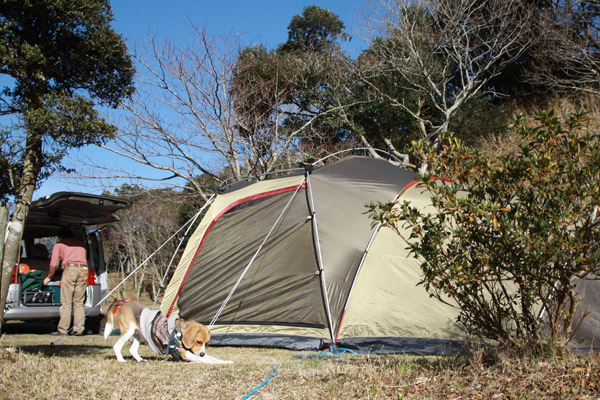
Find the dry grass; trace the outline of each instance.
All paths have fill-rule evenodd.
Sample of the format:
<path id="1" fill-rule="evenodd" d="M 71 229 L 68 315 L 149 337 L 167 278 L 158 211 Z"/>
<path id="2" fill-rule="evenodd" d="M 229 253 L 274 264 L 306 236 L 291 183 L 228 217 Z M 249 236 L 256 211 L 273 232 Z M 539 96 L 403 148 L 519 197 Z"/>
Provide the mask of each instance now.
<path id="1" fill-rule="evenodd" d="M 296 352 L 274 349 L 211 347 L 209 353 L 217 358 L 234 360 L 235 365 L 211 366 L 166 361 L 152 352 L 144 345 L 139 353 L 150 361 L 136 364 L 129 355 L 125 364 L 116 362 L 111 346 L 117 339 L 113 335 L 106 343 L 101 336 L 65 337 L 56 344 L 55 351 L 51 352 L 50 343 L 58 338 L 42 333 L 32 333 L 22 329 L 28 324 L 8 324 L 0 345 L 0 399 L 241 399 L 271 375 L 274 365 L 278 372 L 268 383 L 254 394 L 251 399 L 549 399 L 600 399 L 600 359 L 597 355 L 575 356 L 553 361 L 502 359 L 490 365 L 478 354 L 469 356 L 437 357 L 420 357 L 404 355 L 375 356 L 346 354 L 337 359 L 324 360 L 298 357 Z M 52 329 L 38 324 L 34 332 L 46 332 Z"/>
<path id="2" fill-rule="evenodd" d="M 554 110 L 557 116 L 566 117 L 581 110 L 585 110 L 587 122 L 586 123 L 587 130 L 591 132 L 598 132 L 600 125 L 600 98 L 593 96 L 588 97 L 584 96 L 577 99 L 572 99 L 559 96 L 546 99 L 547 103 L 539 105 L 529 106 L 515 103 L 507 107 L 507 114 L 511 115 L 516 115 L 520 114 L 531 117 L 541 110 Z M 491 156 L 502 156 L 510 154 L 518 154 L 521 141 L 521 136 L 512 130 L 507 131 L 509 132 L 497 133 L 482 132 L 475 145 L 484 155 Z"/>

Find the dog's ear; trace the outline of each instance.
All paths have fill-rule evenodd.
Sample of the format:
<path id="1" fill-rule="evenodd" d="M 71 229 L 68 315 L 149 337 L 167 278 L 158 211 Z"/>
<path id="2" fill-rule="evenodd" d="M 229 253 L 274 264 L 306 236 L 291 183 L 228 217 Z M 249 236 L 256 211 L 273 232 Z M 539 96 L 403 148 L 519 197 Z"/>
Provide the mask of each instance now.
<path id="1" fill-rule="evenodd" d="M 192 323 L 187 328 L 183 330 L 182 335 L 182 342 L 186 348 L 191 348 L 200 343 L 206 345 L 210 339 L 210 332 L 204 325 Z"/>
<path id="2" fill-rule="evenodd" d="M 189 326 L 183 330 L 182 335 L 182 341 L 184 345 L 184 347 L 192 349 L 191 348 L 196 345 L 197 339 L 197 327 L 192 325 Z"/>
<path id="3" fill-rule="evenodd" d="M 195 331 L 192 326 L 187 326 L 182 332 L 182 342 L 185 348 L 191 348 L 195 343 Z"/>

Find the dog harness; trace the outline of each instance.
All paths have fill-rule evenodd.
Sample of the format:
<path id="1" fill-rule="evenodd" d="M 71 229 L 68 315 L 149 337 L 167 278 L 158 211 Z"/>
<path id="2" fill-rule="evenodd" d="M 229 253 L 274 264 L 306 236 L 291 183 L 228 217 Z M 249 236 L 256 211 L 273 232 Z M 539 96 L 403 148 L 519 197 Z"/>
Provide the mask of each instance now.
<path id="1" fill-rule="evenodd" d="M 117 315 L 115 314 L 120 310 L 122 306 L 120 304 L 113 309 L 113 315 Z M 118 301 L 122 301 L 127 303 L 131 302 L 135 302 L 135 300 L 125 299 L 121 299 Z"/>
<path id="2" fill-rule="evenodd" d="M 140 328 L 142 336 L 144 340 L 154 352 L 158 354 L 171 355 L 176 361 L 180 361 L 181 357 L 177 350 L 189 350 L 183 344 L 181 331 L 187 327 L 187 322 L 181 319 L 177 315 L 173 315 L 168 318 L 164 317 L 160 310 L 156 310 L 144 309 L 140 316 Z"/>

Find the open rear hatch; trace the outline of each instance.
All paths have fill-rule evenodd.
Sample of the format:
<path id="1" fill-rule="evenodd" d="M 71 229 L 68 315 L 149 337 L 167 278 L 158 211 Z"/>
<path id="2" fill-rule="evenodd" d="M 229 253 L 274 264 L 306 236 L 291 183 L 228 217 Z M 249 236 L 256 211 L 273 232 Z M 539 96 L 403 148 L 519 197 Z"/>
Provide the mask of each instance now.
<path id="1" fill-rule="evenodd" d="M 119 221 L 118 211 L 130 205 L 127 201 L 105 196 L 82 193 L 70 192 L 59 192 L 54 194 L 40 199 L 32 203 L 29 211 L 27 223 L 52 223 L 65 225 L 68 224 L 97 225 L 112 222 Z"/>

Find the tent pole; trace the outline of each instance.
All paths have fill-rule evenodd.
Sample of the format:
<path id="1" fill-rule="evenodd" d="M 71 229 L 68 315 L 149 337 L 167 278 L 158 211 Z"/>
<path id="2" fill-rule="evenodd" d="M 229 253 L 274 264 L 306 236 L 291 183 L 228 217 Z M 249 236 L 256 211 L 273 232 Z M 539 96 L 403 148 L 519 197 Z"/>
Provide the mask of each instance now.
<path id="1" fill-rule="evenodd" d="M 374 240 L 381 226 L 381 223 L 378 223 L 362 255 L 359 265 L 355 274 L 346 299 L 342 311 L 342 316 L 340 319 L 340 323 L 336 332 L 334 340 L 334 343 L 336 343 L 340 332 L 344 316 L 356 282 L 361 270 L 367 255 Z"/>
<path id="2" fill-rule="evenodd" d="M 378 223 L 375 228 L 367 245 L 363 253 L 356 272 L 353 279 L 352 283 L 343 307 L 339 325 L 334 339 L 333 343 L 336 343 L 340 332 L 344 316 L 356 282 L 364 264 L 366 257 L 369 252 L 370 248 L 382 225 L 382 223 Z M 393 201 L 395 203 L 404 191 L 404 190 L 396 196 Z"/>
<path id="3" fill-rule="evenodd" d="M 323 296 L 323 300 L 326 308 L 326 314 L 331 340 L 334 341 L 334 333 L 331 315 L 330 305 L 327 290 L 321 250 L 316 217 L 316 213 L 314 205 L 314 200 L 312 190 L 312 186 L 310 183 L 310 174 L 312 170 L 312 165 L 306 168 L 305 176 L 305 180 L 307 183 L 310 200 L 310 206 L 311 218 L 314 234 L 314 241 L 317 252 L 317 260 Z"/>

